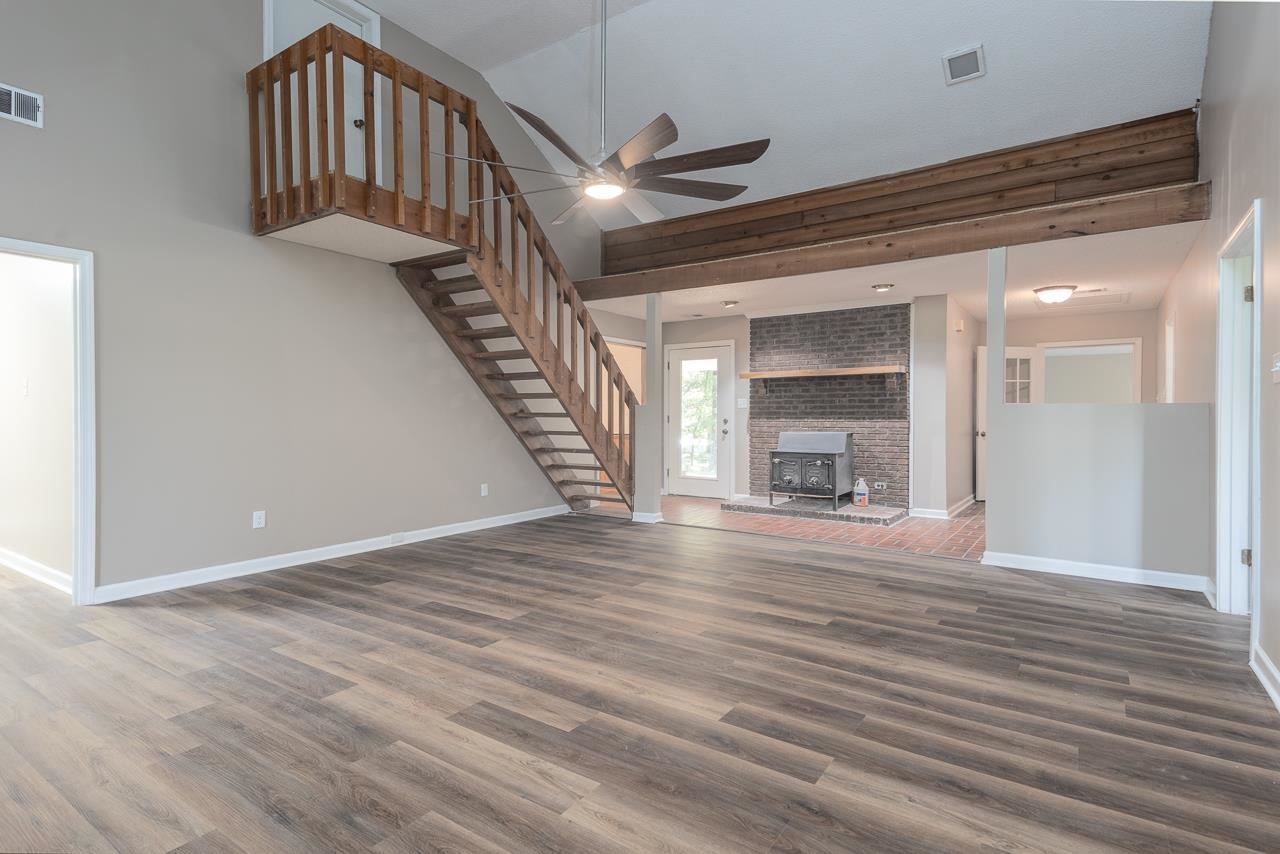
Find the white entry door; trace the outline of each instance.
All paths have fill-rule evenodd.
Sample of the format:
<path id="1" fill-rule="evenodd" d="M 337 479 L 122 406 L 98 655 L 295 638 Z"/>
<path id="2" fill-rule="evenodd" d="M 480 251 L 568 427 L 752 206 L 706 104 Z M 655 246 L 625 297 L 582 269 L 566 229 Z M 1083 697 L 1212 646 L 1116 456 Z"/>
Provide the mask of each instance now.
<path id="1" fill-rule="evenodd" d="M 672 494 L 727 499 L 732 491 L 733 446 L 733 347 L 728 344 L 718 345 L 674 346 L 667 348 L 667 452 L 668 492 Z"/>
<path id="2" fill-rule="evenodd" d="M 1039 347 L 1007 347 L 1006 352 L 1004 376 L 1000 379 L 1003 384 L 1003 403 L 1010 404 L 1044 403 L 1044 352 Z M 975 500 L 982 501 L 986 499 L 987 419 L 987 347 L 981 346 L 977 348 L 976 363 L 975 410 Z"/>
<path id="3" fill-rule="evenodd" d="M 267 59 L 328 24 L 333 24 L 375 46 L 380 46 L 380 18 L 378 14 L 355 0 L 266 0 L 266 34 L 264 45 Z M 349 57 L 344 63 L 344 105 L 346 173 L 357 178 L 365 178 L 364 132 L 356 123 L 370 119 L 364 116 L 363 85 L 363 66 Z M 375 176 L 380 182 L 382 178 L 381 123 L 382 99 L 379 95 L 374 98 Z M 313 68 L 309 78 L 311 103 L 315 103 L 315 76 Z M 311 163 L 317 163 L 316 148 L 317 140 L 314 131 L 310 135 L 312 150 Z M 295 179 L 300 158 L 294 157 Z M 299 136 L 294 133 L 295 145 Z M 298 103 L 295 90 L 294 103 Z"/>

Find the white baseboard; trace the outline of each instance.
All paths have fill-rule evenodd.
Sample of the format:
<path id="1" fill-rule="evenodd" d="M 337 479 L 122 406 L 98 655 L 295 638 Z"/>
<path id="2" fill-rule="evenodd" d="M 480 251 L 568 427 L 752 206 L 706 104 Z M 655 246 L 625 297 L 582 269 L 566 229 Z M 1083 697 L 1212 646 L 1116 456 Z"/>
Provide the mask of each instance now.
<path id="1" fill-rule="evenodd" d="M 912 517 L 936 519 L 942 519 L 944 520 L 949 518 L 948 512 L 944 510 L 925 508 L 910 508 L 907 514 Z"/>
<path id="2" fill-rule="evenodd" d="M 969 495 L 946 510 L 927 508 L 911 508 L 908 512 L 911 517 L 938 519 L 951 519 L 970 506 L 975 503 L 974 495 Z"/>
<path id="3" fill-rule="evenodd" d="M 563 504 L 412 531 L 395 533 L 367 539 L 195 569 L 130 581 L 95 587 L 92 603 L 99 604 L 320 561 L 333 559 L 391 547 L 568 513 L 570 508 Z"/>
<path id="4" fill-rule="evenodd" d="M 1216 581 L 1212 578 L 1208 578 L 1206 588 L 1204 591 L 1204 595 L 1212 608 L 1217 609 L 1216 594 Z"/>
<path id="5" fill-rule="evenodd" d="M 663 522 L 663 516 L 661 512 L 653 513 L 641 513 L 633 512 L 631 518 L 633 522 L 652 524 Z"/>
<path id="6" fill-rule="evenodd" d="M 1251 650 L 1250 665 L 1275 706 L 1280 712 L 1280 669 L 1260 646 L 1254 645 Z"/>
<path id="7" fill-rule="evenodd" d="M 4 548 L 0 548 L 0 564 L 70 595 L 72 591 L 71 573 L 60 571 L 31 559 L 25 556 Z"/>
<path id="8" fill-rule="evenodd" d="M 1042 572 L 1086 578 L 1204 592 L 1208 589 L 1209 579 L 1204 576 L 1110 565 L 987 551 L 980 561 L 985 565 Z"/>

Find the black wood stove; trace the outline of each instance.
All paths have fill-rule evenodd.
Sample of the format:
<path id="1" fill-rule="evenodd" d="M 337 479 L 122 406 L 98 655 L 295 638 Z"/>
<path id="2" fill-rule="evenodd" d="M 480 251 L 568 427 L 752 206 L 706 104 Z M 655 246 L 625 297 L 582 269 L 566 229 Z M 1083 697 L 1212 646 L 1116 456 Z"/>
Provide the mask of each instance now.
<path id="1" fill-rule="evenodd" d="M 853 492 L 852 434 L 845 432 L 781 432 L 777 447 L 772 452 L 769 502 L 772 507 L 775 494 L 793 497 L 830 498 L 834 509 L 838 509 L 840 496 Z"/>

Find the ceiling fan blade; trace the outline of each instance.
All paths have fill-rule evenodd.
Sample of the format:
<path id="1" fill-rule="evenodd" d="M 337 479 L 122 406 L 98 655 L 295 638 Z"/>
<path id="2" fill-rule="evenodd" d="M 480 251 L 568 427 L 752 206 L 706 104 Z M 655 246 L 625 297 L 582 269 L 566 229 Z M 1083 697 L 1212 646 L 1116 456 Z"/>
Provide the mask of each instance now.
<path id="1" fill-rule="evenodd" d="M 562 224 L 570 219 L 572 216 L 583 203 L 585 197 L 578 197 L 574 202 L 554 219 L 551 224 L 556 225 Z"/>
<path id="2" fill-rule="evenodd" d="M 545 121 L 529 111 L 510 102 L 506 102 L 507 106 L 535 130 L 550 142 L 579 168 L 592 173 L 596 170 L 580 155 Z"/>
<path id="3" fill-rule="evenodd" d="M 602 166 L 617 173 L 621 173 L 652 156 L 656 152 L 674 143 L 678 137 L 678 130 L 668 114 L 663 113 L 642 129 L 603 162 Z"/>
<path id="4" fill-rule="evenodd" d="M 637 189 L 719 201 L 729 200 L 739 195 L 748 188 L 744 185 L 658 176 L 653 176 L 637 180 L 632 186 Z"/>
<path id="5" fill-rule="evenodd" d="M 742 143 L 640 162 L 629 169 L 628 176 L 635 179 L 751 163 L 758 159 L 768 149 L 771 139 L 765 138 Z"/>

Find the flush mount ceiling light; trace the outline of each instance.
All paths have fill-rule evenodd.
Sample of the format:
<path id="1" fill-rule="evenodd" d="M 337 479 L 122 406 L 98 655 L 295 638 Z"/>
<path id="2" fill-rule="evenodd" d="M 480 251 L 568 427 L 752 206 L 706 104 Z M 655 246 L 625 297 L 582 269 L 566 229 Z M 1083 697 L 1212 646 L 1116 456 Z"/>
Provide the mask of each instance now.
<path id="1" fill-rule="evenodd" d="M 731 308 L 737 306 L 740 302 L 737 300 L 724 300 L 720 302 L 723 308 Z"/>
<path id="2" fill-rule="evenodd" d="M 1047 304 L 1057 304 L 1065 302 L 1073 295 L 1076 290 L 1076 286 L 1070 285 L 1053 285 L 1034 289 L 1034 294 L 1040 302 Z"/>
<path id="3" fill-rule="evenodd" d="M 879 283 L 871 286 L 874 291 L 883 293 L 889 291 L 894 287 L 894 283 Z"/>
<path id="4" fill-rule="evenodd" d="M 602 180 L 584 186 L 583 191 L 586 195 L 592 198 L 602 200 L 607 200 L 616 198 L 625 192 L 625 187 L 619 183 L 606 180 Z"/>

